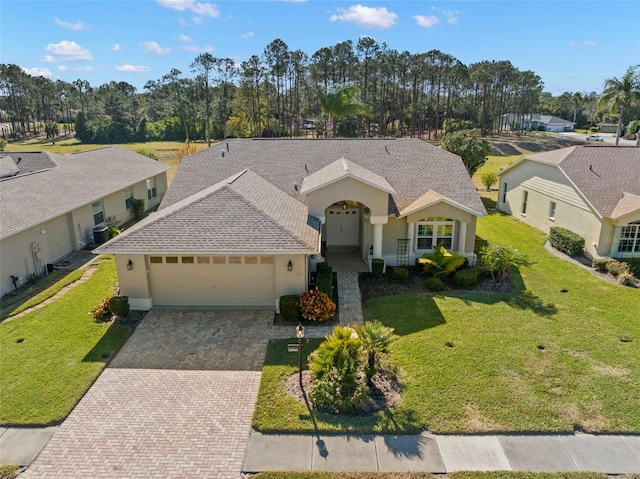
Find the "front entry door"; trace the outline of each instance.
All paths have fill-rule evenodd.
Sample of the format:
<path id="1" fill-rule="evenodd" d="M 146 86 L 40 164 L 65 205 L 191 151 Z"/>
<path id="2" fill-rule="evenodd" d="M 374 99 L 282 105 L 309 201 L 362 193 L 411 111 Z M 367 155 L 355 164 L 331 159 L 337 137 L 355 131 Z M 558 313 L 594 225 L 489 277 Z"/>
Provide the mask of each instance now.
<path id="1" fill-rule="evenodd" d="M 356 207 L 350 207 L 346 209 L 336 207 L 327 209 L 327 246 L 352 246 L 359 245 L 359 226 L 360 210 Z"/>

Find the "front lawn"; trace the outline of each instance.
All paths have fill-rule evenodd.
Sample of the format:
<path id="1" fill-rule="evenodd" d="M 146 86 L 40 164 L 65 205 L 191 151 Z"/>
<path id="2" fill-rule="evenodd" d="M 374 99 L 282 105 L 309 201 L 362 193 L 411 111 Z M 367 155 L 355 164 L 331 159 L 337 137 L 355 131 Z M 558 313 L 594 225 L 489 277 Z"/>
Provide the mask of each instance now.
<path id="1" fill-rule="evenodd" d="M 96 323 L 89 312 L 105 297 L 113 294 L 116 277 L 114 258 L 105 258 L 100 261 L 98 269 L 87 282 L 79 285 L 49 305 L 16 319 L 0 323 L 0 425 L 49 425 L 58 423 L 66 417 L 133 331 L 131 327 L 105 323 Z"/>
<path id="2" fill-rule="evenodd" d="M 479 220 L 477 233 L 480 239 L 504 245 L 510 244 L 527 253 L 534 266 L 512 272 L 515 293 L 501 293 L 457 290 L 438 294 L 424 293 L 379 297 L 368 300 L 364 313 L 367 319 L 378 319 L 394 329 L 401 338 L 392 347 L 393 356 L 400 365 L 405 386 L 400 407 L 370 418 L 331 417 L 314 414 L 314 425 L 304 405 L 300 406 L 283 391 L 276 376 L 283 377 L 296 371 L 296 357 L 281 354 L 275 365 L 272 351 L 265 365 L 254 426 L 264 430 L 323 431 L 348 430 L 387 432 L 396 431 L 411 432 L 424 428 L 437 433 L 502 431 L 569 432 L 579 429 L 592 432 L 640 432 L 640 327 L 640 291 L 608 283 L 546 252 L 543 234 L 511 217 L 495 213 Z M 277 395 L 284 395 L 269 414 L 264 414 L 265 400 L 273 401 Z"/>

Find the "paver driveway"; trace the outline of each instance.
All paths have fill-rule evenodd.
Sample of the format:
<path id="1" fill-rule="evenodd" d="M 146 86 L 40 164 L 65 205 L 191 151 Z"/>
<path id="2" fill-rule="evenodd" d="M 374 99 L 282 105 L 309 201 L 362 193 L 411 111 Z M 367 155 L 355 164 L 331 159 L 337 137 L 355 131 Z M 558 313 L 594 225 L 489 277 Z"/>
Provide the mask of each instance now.
<path id="1" fill-rule="evenodd" d="M 122 349 L 80 402 L 23 477 L 71 478 L 158 477 L 238 478 L 248 436 L 268 338 L 291 335 L 289 329 L 272 328 L 273 310 L 184 310 L 155 309 L 148 314 Z"/>

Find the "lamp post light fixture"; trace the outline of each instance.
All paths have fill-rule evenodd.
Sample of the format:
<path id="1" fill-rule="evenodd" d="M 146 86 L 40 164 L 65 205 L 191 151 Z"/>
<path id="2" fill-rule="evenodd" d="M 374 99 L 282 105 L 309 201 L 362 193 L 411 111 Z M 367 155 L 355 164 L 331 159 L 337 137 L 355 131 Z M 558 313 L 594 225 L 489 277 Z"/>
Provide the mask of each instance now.
<path id="1" fill-rule="evenodd" d="M 287 271 L 291 272 L 293 269 L 293 264 L 291 260 L 289 260 L 287 264 Z"/>
<path id="2" fill-rule="evenodd" d="M 302 340 L 304 336 L 305 327 L 300 323 L 296 327 L 296 336 L 298 340 L 299 363 L 299 384 L 302 389 Z"/>
<path id="3" fill-rule="evenodd" d="M 128 260 L 127 264 L 126 265 L 127 270 L 130 271 L 133 269 L 133 264 L 132 260 Z"/>

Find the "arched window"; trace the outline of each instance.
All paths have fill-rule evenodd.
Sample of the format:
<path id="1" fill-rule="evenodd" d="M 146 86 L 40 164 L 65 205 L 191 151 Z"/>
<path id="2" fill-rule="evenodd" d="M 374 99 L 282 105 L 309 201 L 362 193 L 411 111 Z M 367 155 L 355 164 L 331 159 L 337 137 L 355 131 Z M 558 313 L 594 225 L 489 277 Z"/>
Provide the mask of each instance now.
<path id="1" fill-rule="evenodd" d="M 629 252 L 640 252 L 640 221 L 634 221 L 623 227 L 620 235 L 620 239 L 618 245 L 618 253 Z"/>
<path id="2" fill-rule="evenodd" d="M 431 217 L 423 220 L 417 223 L 416 234 L 416 250 L 432 250 L 434 245 L 442 244 L 448 250 L 452 249 L 454 232 L 455 221 L 451 219 L 442 217 Z"/>

